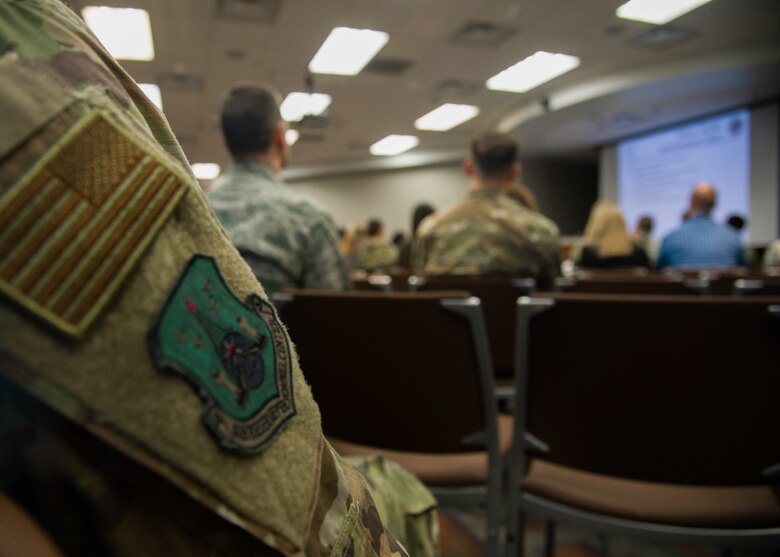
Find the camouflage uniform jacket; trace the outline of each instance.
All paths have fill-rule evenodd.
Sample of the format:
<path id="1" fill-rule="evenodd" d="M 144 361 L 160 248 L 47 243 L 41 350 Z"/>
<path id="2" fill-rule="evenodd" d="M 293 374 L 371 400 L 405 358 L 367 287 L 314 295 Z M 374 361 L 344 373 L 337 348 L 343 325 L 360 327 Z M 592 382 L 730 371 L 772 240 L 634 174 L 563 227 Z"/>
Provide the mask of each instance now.
<path id="1" fill-rule="evenodd" d="M 294 191 L 277 177 L 267 165 L 258 161 L 238 160 L 229 173 L 216 181 L 208 191 L 207 196 L 215 212 L 234 243 L 252 268 L 257 278 L 270 294 L 284 287 L 329 290 L 346 290 L 350 285 L 344 262 L 339 252 L 337 234 L 329 216 L 306 196 Z"/>
<path id="2" fill-rule="evenodd" d="M 262 288 L 220 227 L 163 116 L 74 14 L 58 0 L 4 0 L 0 6 L 0 266 L 0 489 L 24 505 L 68 555 L 230 556 L 234 555 L 397 556 L 406 554 L 386 528 L 377 508 L 408 509 L 405 519 L 435 523 L 434 499 L 414 478 L 400 473 L 370 482 L 339 457 L 323 437 L 319 412 L 299 365 L 297 355 Z M 373 499 L 411 491 L 410 501 L 378 505 Z"/>
<path id="3" fill-rule="evenodd" d="M 536 278 L 544 283 L 559 275 L 559 257 L 558 228 L 553 222 L 538 213 L 528 210 L 506 195 L 494 190 L 483 189 L 470 192 L 464 201 L 428 217 L 420 224 L 413 252 L 413 268 L 416 274 L 430 275 L 471 274 L 527 276 Z"/>
<path id="4" fill-rule="evenodd" d="M 367 271 L 372 271 L 380 269 L 387 269 L 397 263 L 399 255 L 399 251 L 397 247 L 386 242 L 379 238 L 365 238 L 357 253 L 357 259 L 358 267 Z"/>

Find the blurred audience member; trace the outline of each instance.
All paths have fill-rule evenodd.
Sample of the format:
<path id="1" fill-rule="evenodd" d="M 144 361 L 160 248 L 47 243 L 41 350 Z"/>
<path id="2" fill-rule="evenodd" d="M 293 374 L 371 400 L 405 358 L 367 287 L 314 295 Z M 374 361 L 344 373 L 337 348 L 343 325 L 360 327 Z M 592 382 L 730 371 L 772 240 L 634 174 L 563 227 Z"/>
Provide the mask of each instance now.
<path id="1" fill-rule="evenodd" d="M 336 229 L 330 217 L 317 203 L 289 187 L 279 176 L 290 159 L 290 148 L 285 137 L 287 127 L 279 112 L 280 95 L 275 91 L 263 85 L 234 86 L 224 101 L 221 110 L 221 122 L 224 139 L 233 159 L 233 165 L 229 172 L 215 181 L 207 193 L 208 199 L 230 238 L 269 294 L 286 287 L 333 290 L 348 290 L 351 285 L 340 253 Z"/>
<path id="2" fill-rule="evenodd" d="M 411 229 L 411 235 L 406 240 L 401 248 L 398 263 L 398 267 L 407 268 L 411 267 L 411 259 L 412 247 L 416 238 L 418 229 L 420 224 L 424 218 L 434 213 L 435 209 L 432 205 L 425 203 L 416 204 L 412 214 Z"/>
<path id="3" fill-rule="evenodd" d="M 653 219 L 649 214 L 641 216 L 633 233 L 632 238 L 633 242 L 644 250 L 651 264 L 655 264 L 660 247 L 660 242 L 652 236 L 652 232 L 654 225 Z"/>
<path id="4" fill-rule="evenodd" d="M 399 251 L 397 247 L 388 243 L 384 239 L 384 227 L 382 221 L 374 217 L 368 222 L 366 235 L 358 249 L 357 256 L 357 265 L 359 268 L 369 272 L 379 270 L 386 270 L 396 264 L 398 259 Z"/>
<path id="5" fill-rule="evenodd" d="M 342 256 L 349 271 L 353 271 L 357 269 L 357 253 L 365 235 L 365 231 L 363 225 L 353 223 L 347 227 L 344 234 L 340 239 L 339 249 Z"/>
<path id="6" fill-rule="evenodd" d="M 767 247 L 763 259 L 763 266 L 765 271 L 780 271 L 780 238 L 770 243 Z"/>
<path id="7" fill-rule="evenodd" d="M 649 261 L 644 249 L 633 242 L 628 232 L 624 218 L 616 204 L 605 200 L 600 200 L 595 203 L 591 211 L 579 252 L 576 256 L 576 264 L 582 267 L 597 267 L 602 268 L 648 266 Z"/>
<path id="8" fill-rule="evenodd" d="M 727 219 L 725 225 L 733 229 L 739 234 L 747 225 L 747 220 L 742 216 L 735 214 L 731 214 Z"/>
<path id="9" fill-rule="evenodd" d="M 690 217 L 678 228 L 667 235 L 662 242 L 658 262 L 659 270 L 666 267 L 693 268 L 744 267 L 747 263 L 745 253 L 737 233 L 731 229 L 715 223 L 711 217 L 711 213 L 716 204 L 717 196 L 716 190 L 710 183 L 702 182 L 695 187 L 692 193 L 689 212 Z"/>
<path id="10" fill-rule="evenodd" d="M 471 156 L 463 161 L 463 169 L 470 182 L 470 190 L 464 200 L 444 210 L 427 217 L 421 224 L 413 252 L 414 273 L 426 275 L 507 275 L 531 277 L 548 286 L 560 272 L 559 234 L 557 226 L 545 217 L 524 207 L 507 195 L 509 188 L 515 184 L 520 174 L 519 149 L 516 141 L 506 134 L 484 133 L 471 142 Z"/>

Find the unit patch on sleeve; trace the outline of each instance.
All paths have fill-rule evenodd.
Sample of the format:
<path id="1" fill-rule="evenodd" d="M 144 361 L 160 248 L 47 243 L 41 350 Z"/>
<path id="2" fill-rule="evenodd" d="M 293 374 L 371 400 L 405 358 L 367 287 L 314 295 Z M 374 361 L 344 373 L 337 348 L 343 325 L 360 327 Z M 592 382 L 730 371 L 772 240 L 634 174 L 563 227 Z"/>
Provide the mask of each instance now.
<path id="1" fill-rule="evenodd" d="M 157 154 L 151 152 L 97 110 L 77 121 L 65 135 L 49 147 L 45 155 L 0 198 L 0 291 L 40 318 L 71 336 L 81 336 L 98 315 L 131 270 L 186 190 L 184 179 Z"/>
<path id="2" fill-rule="evenodd" d="M 257 295 L 250 295 L 247 304 L 242 304 L 230 291 L 212 258 L 197 254 L 191 259 L 167 301 L 149 337 L 152 356 L 158 368 L 173 370 L 194 384 L 205 401 L 204 421 L 223 447 L 245 453 L 259 452 L 295 413 L 292 380 L 292 362 L 287 336 L 272 306 Z"/>

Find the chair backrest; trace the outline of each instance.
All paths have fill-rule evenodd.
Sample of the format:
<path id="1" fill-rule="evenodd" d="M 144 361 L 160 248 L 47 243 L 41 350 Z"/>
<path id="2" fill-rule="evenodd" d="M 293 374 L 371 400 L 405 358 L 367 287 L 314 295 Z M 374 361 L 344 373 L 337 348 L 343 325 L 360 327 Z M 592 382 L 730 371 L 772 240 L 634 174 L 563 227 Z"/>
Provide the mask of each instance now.
<path id="1" fill-rule="evenodd" d="M 518 303 L 518 406 L 526 411 L 518 413 L 515 438 L 526 430 L 551 447 L 545 458 L 559 464 L 592 472 L 641 480 L 674 483 L 714 485 L 760 484 L 764 470 L 780 462 L 780 306 L 777 299 L 697 296 L 622 296 L 571 294 L 557 294 L 545 299 L 521 299 Z"/>
<path id="2" fill-rule="evenodd" d="M 326 435 L 354 443 L 394 450 L 435 453 L 467 452 L 497 445 L 496 412 L 493 397 L 492 370 L 479 300 L 462 291 L 430 294 L 350 292 L 344 293 L 326 293 L 307 291 L 289 291 L 274 297 L 274 301 L 298 351 L 303 370 L 321 410 L 323 429 Z"/>
<path id="3" fill-rule="evenodd" d="M 670 276 L 657 274 L 649 275 L 619 275 L 610 276 L 604 275 L 591 275 L 575 278 L 560 278 L 555 280 L 555 290 L 561 292 L 603 294 L 656 295 L 679 295 L 702 294 L 707 293 L 710 283 L 706 280 L 695 278 L 684 278 L 680 276 Z"/>
<path id="4" fill-rule="evenodd" d="M 380 274 L 352 273 L 350 279 L 354 290 L 363 291 L 377 291 L 388 292 L 392 290 L 392 280 L 390 276 L 385 274 Z"/>
<path id="5" fill-rule="evenodd" d="M 533 294 L 536 285 L 533 278 L 473 276 L 433 276 L 431 277 L 414 277 L 410 285 L 415 291 L 463 290 L 479 298 L 482 303 L 495 373 L 498 378 L 513 377 L 515 331 L 514 326 L 515 305 L 518 297 Z"/>
<path id="6" fill-rule="evenodd" d="M 780 277 L 766 276 L 761 276 L 756 278 L 738 279 L 732 283 L 732 290 L 735 295 L 750 295 L 773 296 L 780 296 Z"/>
<path id="7" fill-rule="evenodd" d="M 402 292 L 410 291 L 409 282 L 409 277 L 413 275 L 412 268 L 398 267 L 391 269 L 388 273 L 391 279 L 392 290 Z"/>

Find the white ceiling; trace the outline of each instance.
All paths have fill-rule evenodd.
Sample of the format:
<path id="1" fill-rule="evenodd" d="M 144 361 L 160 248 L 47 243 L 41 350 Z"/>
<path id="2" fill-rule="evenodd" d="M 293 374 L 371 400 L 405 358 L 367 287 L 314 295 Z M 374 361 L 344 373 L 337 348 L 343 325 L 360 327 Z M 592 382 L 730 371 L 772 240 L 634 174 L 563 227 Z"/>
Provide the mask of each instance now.
<path id="1" fill-rule="evenodd" d="M 313 90 L 330 94 L 334 98 L 324 123 L 301 127 L 301 141 L 293 148 L 293 173 L 449 160 L 462 155 L 471 136 L 484 129 L 501 129 L 518 135 L 528 156 L 593 159 L 594 147 L 634 133 L 780 95 L 780 0 L 716 0 L 670 23 L 666 28 L 618 19 L 614 14 L 621 0 L 100 0 L 70 0 L 76 10 L 87 4 L 139 7 L 150 12 L 157 58 L 150 62 L 121 62 L 138 81 L 160 84 L 165 111 L 191 162 L 229 163 L 219 132 L 217 116 L 221 96 L 237 81 L 258 80 L 274 85 L 282 94 L 306 88 L 307 64 L 332 28 L 339 25 L 387 31 L 391 38 L 376 59 L 408 61 L 408 68 L 397 75 L 366 71 L 355 77 L 313 75 Z M 539 49 L 580 56 L 580 68 L 522 95 L 486 90 L 486 79 Z M 413 128 L 413 121 L 445 101 L 479 105 L 481 116 L 449 132 L 420 132 Z M 417 134 L 421 144 L 407 156 L 381 162 L 368 153 L 368 145 L 391 133 Z M 494 46 L 468 46 L 452 41 L 462 26 L 474 22 L 506 27 L 508 35 Z M 634 44 L 652 30 L 663 32 L 672 42 L 646 46 Z M 220 9 L 238 10 L 243 16 L 234 18 L 219 15 Z M 467 36 L 477 42 L 494 37 L 478 31 Z M 252 19 L 275 8 L 271 22 Z"/>

